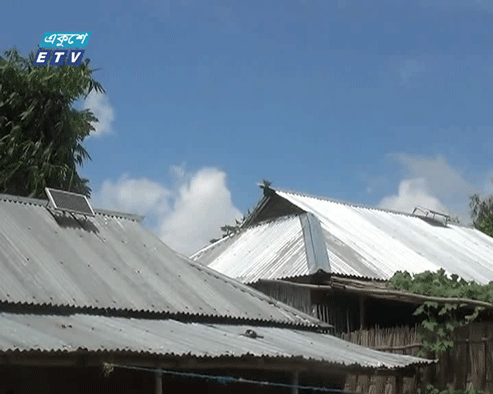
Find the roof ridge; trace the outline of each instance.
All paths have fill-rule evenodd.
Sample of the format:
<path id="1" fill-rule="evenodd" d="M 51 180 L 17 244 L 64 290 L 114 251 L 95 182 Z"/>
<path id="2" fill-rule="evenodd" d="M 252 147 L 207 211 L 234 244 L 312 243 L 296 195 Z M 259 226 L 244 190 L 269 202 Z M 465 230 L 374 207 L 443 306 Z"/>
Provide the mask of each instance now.
<path id="1" fill-rule="evenodd" d="M 351 202 L 325 197 L 313 195 L 308 193 L 304 193 L 296 191 L 286 189 L 276 188 L 271 188 L 274 192 L 278 192 L 295 195 L 325 201 L 357 208 L 379 211 L 392 214 L 401 215 L 414 218 L 420 218 L 420 217 L 411 213 L 384 208 L 376 207 L 364 204 Z M 473 228 L 470 225 L 453 223 L 448 223 L 452 225 L 458 227 Z"/>
<path id="2" fill-rule="evenodd" d="M 49 201 L 50 200 L 46 200 L 40 199 L 21 196 L 12 195 L 3 193 L 0 193 L 0 201 L 26 204 L 38 206 L 42 207 L 46 207 Z M 115 211 L 111 210 L 93 208 L 94 212 L 99 215 L 117 217 L 135 221 L 140 222 L 144 219 L 144 216 L 135 214 Z"/>
<path id="3" fill-rule="evenodd" d="M 300 192 L 292 190 L 277 188 L 272 188 L 275 192 L 279 192 L 289 194 L 297 195 L 303 197 L 311 198 L 319 200 L 331 202 L 343 205 L 351 206 L 353 207 L 367 209 L 380 211 L 407 216 L 417 217 L 416 216 L 406 212 L 392 210 L 390 209 L 381 208 L 359 203 L 355 203 L 347 201 L 332 198 L 328 197 L 324 197 L 307 193 Z"/>

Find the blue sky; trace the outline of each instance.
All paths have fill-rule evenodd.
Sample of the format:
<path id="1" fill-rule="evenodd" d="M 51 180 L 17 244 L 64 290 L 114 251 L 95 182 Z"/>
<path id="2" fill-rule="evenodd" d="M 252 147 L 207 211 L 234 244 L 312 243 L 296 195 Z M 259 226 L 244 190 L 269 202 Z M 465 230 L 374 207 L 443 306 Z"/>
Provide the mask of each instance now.
<path id="1" fill-rule="evenodd" d="M 187 254 L 202 246 L 219 233 L 218 227 L 251 208 L 262 195 L 256 184 L 266 177 L 277 187 L 406 211 L 418 204 L 466 217 L 468 196 L 474 192 L 491 193 L 493 127 L 493 57 L 492 53 L 493 1 L 451 0 L 382 1 L 334 0 L 237 1 L 147 0 L 140 2 L 95 2 L 71 3 L 59 1 L 40 2 L 19 0 L 0 4 L 0 14 L 7 15 L 1 26 L 0 50 L 16 46 L 25 53 L 36 48 L 45 31 L 90 31 L 92 35 L 86 53 L 108 95 L 89 97 L 85 104 L 100 118 L 96 133 L 85 144 L 93 160 L 85 165 L 81 172 L 92 181 L 94 205 L 147 214 L 146 224 L 173 248 Z"/>

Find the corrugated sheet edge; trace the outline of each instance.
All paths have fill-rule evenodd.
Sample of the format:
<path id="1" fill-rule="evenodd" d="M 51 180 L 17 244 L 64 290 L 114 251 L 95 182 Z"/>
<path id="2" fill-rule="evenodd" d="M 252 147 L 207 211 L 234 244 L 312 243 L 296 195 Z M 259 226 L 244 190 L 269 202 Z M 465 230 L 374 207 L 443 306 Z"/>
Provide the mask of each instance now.
<path id="1" fill-rule="evenodd" d="M 49 200 L 36 199 L 32 198 L 18 196 L 0 193 L 0 201 L 2 201 L 32 205 L 48 208 Z M 100 215 L 121 218 L 131 220 L 140 223 L 145 217 L 141 215 L 132 214 L 109 210 L 101 209 L 97 209 L 93 208 L 94 212 Z"/>
<path id="2" fill-rule="evenodd" d="M 368 366 L 355 362 L 350 364 L 341 362 L 322 360 L 311 357 L 297 356 L 270 356 L 258 355 L 248 352 L 238 356 L 230 355 L 208 356 L 198 356 L 191 353 L 179 354 L 171 352 L 167 353 L 160 353 L 149 351 L 132 351 L 124 348 L 108 350 L 104 349 L 90 351 L 83 347 L 71 350 L 45 350 L 39 349 L 25 350 L 11 349 L 13 350 L 0 351 L 0 354 L 7 355 L 15 354 L 20 355 L 26 354 L 27 355 L 77 355 L 82 353 L 86 355 L 112 355 L 119 354 L 131 356 L 154 356 L 156 355 L 165 357 L 188 358 L 199 360 L 240 360 L 246 357 L 260 358 L 266 360 L 300 360 L 350 368 L 360 368 L 370 370 L 374 370 L 378 369 L 391 371 L 405 368 L 435 364 L 439 361 L 435 359 L 424 359 L 420 362 L 413 362 L 403 365 L 390 368 L 382 364 L 375 366 Z"/>

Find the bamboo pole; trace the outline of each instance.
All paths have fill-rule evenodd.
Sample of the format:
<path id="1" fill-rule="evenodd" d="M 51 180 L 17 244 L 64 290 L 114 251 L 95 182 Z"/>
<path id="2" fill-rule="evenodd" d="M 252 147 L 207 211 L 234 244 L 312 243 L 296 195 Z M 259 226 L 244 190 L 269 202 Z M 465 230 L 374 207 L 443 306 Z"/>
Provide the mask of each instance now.
<path id="1" fill-rule="evenodd" d="M 461 298 L 453 298 L 429 296 L 396 290 L 379 288 L 368 288 L 358 287 L 348 284 L 338 284 L 334 282 L 330 285 L 319 285 L 300 283 L 283 280 L 270 280 L 264 279 L 263 282 L 268 283 L 279 283 L 288 284 L 294 286 L 323 290 L 345 290 L 350 292 L 372 296 L 379 298 L 394 298 L 406 302 L 410 302 L 419 303 L 428 301 L 430 302 L 445 303 L 464 304 L 472 306 L 481 306 L 489 309 L 493 309 L 493 304 L 477 300 Z"/>
<path id="2" fill-rule="evenodd" d="M 415 348 L 419 348 L 423 346 L 423 344 L 421 343 L 414 343 L 406 345 L 390 346 L 375 346 L 371 349 L 383 351 L 392 350 L 403 350 Z"/>

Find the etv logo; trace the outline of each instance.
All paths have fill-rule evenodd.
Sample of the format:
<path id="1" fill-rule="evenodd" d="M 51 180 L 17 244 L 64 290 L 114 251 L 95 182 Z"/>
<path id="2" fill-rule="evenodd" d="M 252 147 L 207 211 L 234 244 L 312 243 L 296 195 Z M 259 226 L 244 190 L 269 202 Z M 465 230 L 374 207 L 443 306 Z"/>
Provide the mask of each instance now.
<path id="1" fill-rule="evenodd" d="M 85 51 L 79 48 L 85 48 L 87 45 L 91 34 L 87 32 L 85 33 L 65 33 L 45 32 L 33 63 L 36 66 L 43 66 L 49 64 L 53 66 L 62 65 L 79 65 L 81 62 Z"/>

